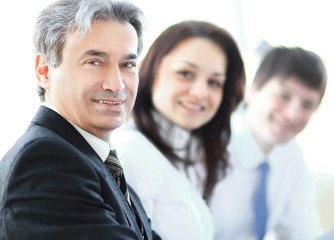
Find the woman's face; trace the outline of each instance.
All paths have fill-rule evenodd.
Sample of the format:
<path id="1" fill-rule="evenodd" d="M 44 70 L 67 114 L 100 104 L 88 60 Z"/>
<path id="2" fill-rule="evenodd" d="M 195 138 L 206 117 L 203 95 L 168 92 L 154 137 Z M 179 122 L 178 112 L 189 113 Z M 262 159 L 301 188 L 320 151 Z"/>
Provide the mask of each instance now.
<path id="1" fill-rule="evenodd" d="M 227 61 L 226 56 L 219 46 L 208 39 L 199 37 L 194 37 L 182 41 L 169 53 L 162 60 L 154 80 L 152 98 L 155 108 L 168 119 L 178 125 L 189 130 L 194 130 L 204 125 L 214 117 L 218 109 L 223 98 L 223 87 L 226 79 Z"/>

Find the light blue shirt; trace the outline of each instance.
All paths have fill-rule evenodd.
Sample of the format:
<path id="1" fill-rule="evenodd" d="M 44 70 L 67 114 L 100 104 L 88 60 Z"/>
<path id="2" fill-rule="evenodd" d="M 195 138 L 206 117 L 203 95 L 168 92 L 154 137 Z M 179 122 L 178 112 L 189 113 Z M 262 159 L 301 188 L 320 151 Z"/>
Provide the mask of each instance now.
<path id="1" fill-rule="evenodd" d="M 268 174 L 267 193 L 267 197 L 269 214 L 267 224 L 268 233 L 265 239 L 276 239 L 271 237 L 275 234 L 279 239 L 300 240 L 313 240 L 320 235 L 321 229 L 317 209 L 313 182 L 304 161 L 302 151 L 298 146 L 294 139 L 284 144 L 276 146 L 266 157 L 251 134 L 245 123 L 244 111 L 240 109 L 232 115 L 232 132 L 231 141 L 228 147 L 231 159 L 231 167 L 226 177 L 218 183 L 214 191 L 211 206 L 215 227 L 215 239 L 252 240 L 256 239 L 253 233 L 252 197 L 256 183 L 258 165 L 266 158 L 270 166 L 270 170 Z"/>

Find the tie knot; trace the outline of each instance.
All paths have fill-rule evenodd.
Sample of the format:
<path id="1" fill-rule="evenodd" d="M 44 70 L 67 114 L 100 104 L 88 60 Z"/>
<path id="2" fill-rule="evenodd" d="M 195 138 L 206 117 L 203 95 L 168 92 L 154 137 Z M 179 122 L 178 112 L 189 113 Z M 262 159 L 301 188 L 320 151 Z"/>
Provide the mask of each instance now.
<path id="1" fill-rule="evenodd" d="M 116 155 L 114 151 L 111 150 L 105 161 L 105 163 L 113 175 L 115 174 L 119 175 L 123 170 L 121 166 L 120 162 Z"/>
<path id="2" fill-rule="evenodd" d="M 131 205 L 129 194 L 126 183 L 122 168 L 119 160 L 116 155 L 115 151 L 111 150 L 110 151 L 110 152 L 104 163 L 108 168 L 110 172 L 114 178 L 118 186 L 124 195 L 126 199 L 129 203 Z"/>
<path id="3" fill-rule="evenodd" d="M 110 150 L 109 155 L 107 156 L 112 156 L 116 158 L 117 158 L 116 150 Z"/>
<path id="4" fill-rule="evenodd" d="M 118 159 L 115 151 L 114 150 L 110 150 L 109 154 L 108 155 L 106 160 L 116 161 L 119 162 L 119 159 Z"/>

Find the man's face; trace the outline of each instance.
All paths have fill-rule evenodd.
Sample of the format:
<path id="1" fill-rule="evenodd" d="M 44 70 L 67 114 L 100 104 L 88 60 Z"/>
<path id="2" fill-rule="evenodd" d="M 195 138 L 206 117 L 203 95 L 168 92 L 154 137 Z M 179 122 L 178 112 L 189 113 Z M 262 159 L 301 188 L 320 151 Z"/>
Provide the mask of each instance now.
<path id="1" fill-rule="evenodd" d="M 321 97 L 319 91 L 305 86 L 297 77 L 289 77 L 285 79 L 278 77 L 273 77 L 260 89 L 256 89 L 256 86 L 253 87 L 249 94 L 246 118 L 247 123 L 254 137 L 264 151 L 268 152 L 277 144 L 286 142 L 303 130 L 307 124 L 311 116 L 319 104 Z"/>
<path id="2" fill-rule="evenodd" d="M 81 128 L 102 139 L 108 140 L 110 132 L 121 125 L 132 108 L 134 103 L 137 92 L 138 81 L 137 64 L 137 49 L 138 39 L 135 29 L 129 24 L 124 24 L 114 21 L 98 21 L 92 25 L 92 31 L 83 38 L 81 38 L 76 31 L 69 34 L 63 49 L 62 60 L 61 64 L 57 67 L 53 68 L 46 64 L 37 56 L 36 69 L 40 84 L 46 89 L 46 102 L 56 107 L 61 115 Z M 43 70 L 47 66 L 47 71 Z M 42 72 L 44 75 L 40 76 Z"/>

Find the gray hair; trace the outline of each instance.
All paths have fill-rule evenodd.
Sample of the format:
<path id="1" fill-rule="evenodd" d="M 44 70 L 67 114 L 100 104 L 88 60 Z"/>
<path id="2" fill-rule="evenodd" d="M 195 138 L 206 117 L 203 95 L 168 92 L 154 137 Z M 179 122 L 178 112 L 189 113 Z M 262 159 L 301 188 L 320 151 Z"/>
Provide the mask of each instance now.
<path id="1" fill-rule="evenodd" d="M 62 51 L 68 35 L 71 31 L 78 31 L 81 36 L 84 36 L 91 31 L 92 23 L 98 20 L 114 20 L 123 23 L 129 23 L 135 28 L 138 38 L 138 45 L 137 54 L 139 55 L 142 50 L 143 46 L 142 34 L 144 26 L 144 16 L 141 10 L 136 6 L 130 2 L 113 0 L 58 0 L 42 10 L 36 21 L 33 40 L 35 53 L 38 53 L 43 55 L 48 63 L 55 67 L 59 66 L 62 61 Z M 38 93 L 42 101 L 44 101 L 44 94 L 45 90 L 40 86 L 38 86 Z"/>

